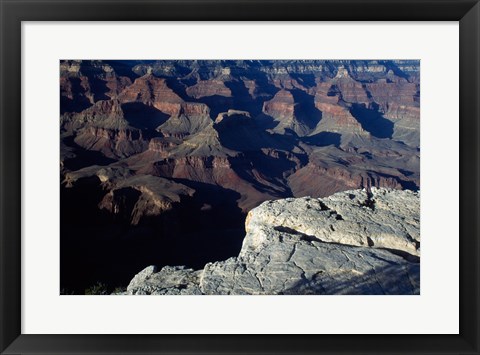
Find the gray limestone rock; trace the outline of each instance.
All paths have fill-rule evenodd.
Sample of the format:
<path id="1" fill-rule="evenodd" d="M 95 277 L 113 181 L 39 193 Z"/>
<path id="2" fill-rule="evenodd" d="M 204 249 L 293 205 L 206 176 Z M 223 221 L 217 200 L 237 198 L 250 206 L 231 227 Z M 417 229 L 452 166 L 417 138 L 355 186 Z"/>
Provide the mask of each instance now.
<path id="1" fill-rule="evenodd" d="M 195 271 L 191 269 L 186 269 L 182 266 L 171 267 L 170 265 L 163 268 L 158 272 L 155 266 L 149 266 L 134 277 L 127 288 L 127 294 L 144 295 L 164 295 L 201 294 L 199 287 L 199 281 L 200 271 Z"/>
<path id="2" fill-rule="evenodd" d="M 152 265 L 136 275 L 128 287 L 127 294 L 180 294 L 233 295 L 262 294 L 266 295 L 297 294 L 420 294 L 420 249 L 419 206 L 420 194 L 416 192 L 372 188 L 369 192 L 365 190 L 344 191 L 325 198 L 291 198 L 266 202 L 249 212 L 246 222 L 247 233 L 238 257 L 205 265 L 203 270 L 196 271 L 182 267 L 164 267 L 158 273 Z"/>

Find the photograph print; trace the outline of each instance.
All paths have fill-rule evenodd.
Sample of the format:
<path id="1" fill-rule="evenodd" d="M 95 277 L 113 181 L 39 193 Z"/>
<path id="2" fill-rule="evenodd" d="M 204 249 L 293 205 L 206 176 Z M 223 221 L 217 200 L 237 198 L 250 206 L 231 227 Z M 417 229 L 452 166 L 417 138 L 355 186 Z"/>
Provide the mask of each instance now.
<path id="1" fill-rule="evenodd" d="M 60 62 L 60 293 L 64 295 L 420 295 L 420 60 L 90 60 L 66 59 Z"/>

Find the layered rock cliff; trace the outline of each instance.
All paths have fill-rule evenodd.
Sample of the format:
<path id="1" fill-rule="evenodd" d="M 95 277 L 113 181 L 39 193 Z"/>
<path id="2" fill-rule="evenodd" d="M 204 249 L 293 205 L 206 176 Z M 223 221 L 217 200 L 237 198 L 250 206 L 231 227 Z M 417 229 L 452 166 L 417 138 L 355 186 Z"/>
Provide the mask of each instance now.
<path id="1" fill-rule="evenodd" d="M 168 266 L 158 269 L 154 266 L 149 266 L 134 277 L 129 284 L 126 294 L 179 295 L 224 295 L 335 294 L 420 294 L 420 234 L 419 223 L 420 213 L 419 204 L 420 194 L 416 192 L 372 188 L 371 191 L 353 190 L 338 193 L 326 198 L 292 198 L 265 202 L 248 213 L 246 224 L 246 235 L 239 255 L 230 259 L 206 264 L 202 270 L 194 270 L 181 266 Z"/>
<path id="2" fill-rule="evenodd" d="M 145 172 L 167 178 L 173 176 L 162 174 L 175 168 L 164 166 L 189 157 L 200 159 L 238 157 L 228 161 L 233 174 L 239 176 L 241 184 L 224 184 L 218 179 L 197 179 L 209 174 L 201 163 L 196 165 L 195 172 L 187 172 L 176 177 L 196 182 L 216 183 L 239 192 L 242 200 L 251 200 L 250 207 L 269 198 L 309 195 L 324 196 L 344 189 L 370 187 L 419 188 L 419 61 L 349 61 L 345 60 L 265 61 L 77 61 L 61 62 L 61 97 L 66 102 L 62 106 L 61 127 L 64 135 L 63 146 L 74 154 L 61 155 L 75 165 L 95 165 L 98 161 L 84 161 L 83 149 L 128 166 L 141 175 Z M 62 161 L 62 167 L 68 170 L 70 164 Z M 390 152 L 396 153 L 394 157 L 385 157 Z"/>

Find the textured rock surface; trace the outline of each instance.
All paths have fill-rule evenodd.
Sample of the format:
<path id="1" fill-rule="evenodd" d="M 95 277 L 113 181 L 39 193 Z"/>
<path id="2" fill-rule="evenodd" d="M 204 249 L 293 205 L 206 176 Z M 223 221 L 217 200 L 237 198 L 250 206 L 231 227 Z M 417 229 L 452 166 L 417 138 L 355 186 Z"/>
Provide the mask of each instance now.
<path id="1" fill-rule="evenodd" d="M 186 269 L 182 266 L 178 267 L 171 267 L 167 266 L 162 268 L 161 272 L 157 272 L 157 267 L 151 266 L 146 268 L 134 277 L 127 288 L 127 294 L 131 294 L 133 293 L 139 295 L 153 294 L 162 295 L 180 295 L 184 294 L 191 295 L 202 294 L 202 293 L 199 287 L 200 271 L 194 271 L 191 269 Z"/>
<path id="2" fill-rule="evenodd" d="M 372 188 L 371 192 L 360 190 L 345 191 L 322 199 L 310 198 L 286 199 L 266 202 L 251 211 L 246 220 L 246 236 L 238 257 L 205 265 L 203 270 L 196 271 L 182 267 L 165 267 L 158 271 L 154 266 L 150 266 L 135 276 L 128 286 L 127 294 L 343 294 L 420 294 L 420 276 L 419 193 L 414 192 Z"/>

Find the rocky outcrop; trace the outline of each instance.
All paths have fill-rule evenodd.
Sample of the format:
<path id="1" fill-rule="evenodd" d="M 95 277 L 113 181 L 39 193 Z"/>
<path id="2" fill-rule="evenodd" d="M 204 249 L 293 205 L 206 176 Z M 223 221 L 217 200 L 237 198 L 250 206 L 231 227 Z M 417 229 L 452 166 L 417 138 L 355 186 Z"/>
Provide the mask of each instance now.
<path id="1" fill-rule="evenodd" d="M 330 90 L 337 91 L 341 94 L 341 99 L 348 103 L 367 103 L 370 101 L 367 93 L 364 88 L 362 83 L 355 80 L 350 76 L 349 71 L 344 67 L 342 66 L 337 69 L 337 74 L 331 82 L 332 86 Z"/>
<path id="2" fill-rule="evenodd" d="M 276 119 L 280 121 L 287 120 L 292 120 L 294 113 L 294 104 L 295 104 L 293 96 L 289 91 L 285 90 L 279 90 L 271 100 L 264 103 L 263 108 L 264 113 L 271 116 Z"/>
<path id="3" fill-rule="evenodd" d="M 119 100 L 123 103 L 139 102 L 148 106 L 152 106 L 165 113 L 171 115 L 177 115 L 180 109 L 180 105 L 183 101 L 176 93 L 167 86 L 165 79 L 156 77 L 150 74 L 145 75 L 136 79 L 133 84 L 124 90 L 119 96 Z"/>
<path id="4" fill-rule="evenodd" d="M 420 127 L 420 105 L 419 88 L 418 84 L 412 83 L 402 78 L 397 78 L 393 76 L 393 72 L 390 72 L 390 79 L 381 79 L 374 83 L 366 84 L 366 88 L 372 97 L 372 100 L 379 105 L 379 110 L 384 113 L 384 117 L 394 123 L 392 137 L 409 145 L 418 146 Z"/>
<path id="5" fill-rule="evenodd" d="M 78 133 L 74 140 L 77 145 L 91 151 L 96 151 L 100 152 L 105 156 L 113 159 L 124 158 L 145 151 L 148 146 L 148 142 L 142 138 L 142 131 L 135 129 L 128 128 L 118 129 L 112 129 L 92 126 L 88 126 L 78 132 Z"/>
<path id="6" fill-rule="evenodd" d="M 96 177 L 102 190 L 103 197 L 98 204 L 99 209 L 107 212 L 115 219 L 134 226 L 139 225 L 142 220 L 151 217 L 157 217 L 168 211 L 172 210 L 175 204 L 179 203 L 182 197 L 190 197 L 194 194 L 195 190 L 179 183 L 176 183 L 167 179 L 145 174 L 141 175 L 134 175 L 133 171 L 120 166 L 110 167 L 91 166 L 74 172 L 66 173 L 64 181 L 66 188 L 73 188 L 81 181 L 92 177 Z"/>
<path id="7" fill-rule="evenodd" d="M 363 100 L 365 99 L 361 92 L 356 94 L 354 89 L 359 90 L 362 86 L 355 82 L 349 84 L 345 83 L 345 78 L 339 78 L 338 83 L 344 83 L 338 86 L 329 82 L 327 83 L 320 83 L 317 85 L 315 99 L 315 106 L 322 114 L 322 119 L 319 124 L 311 134 L 314 135 L 320 132 L 329 132 L 354 133 L 368 135 L 361 126 L 361 125 L 350 113 L 347 106 L 343 101 L 343 97 L 342 88 L 345 92 L 345 94 L 351 101 L 355 97 L 359 96 Z M 351 77 L 347 81 L 351 82 Z"/>
<path id="8" fill-rule="evenodd" d="M 368 188 L 373 186 L 399 189 L 403 188 L 397 177 L 385 176 L 355 168 L 349 169 L 341 165 L 325 167 L 317 165 L 314 163 L 309 163 L 288 177 L 288 181 L 291 189 L 295 196 L 327 196 L 336 192 L 350 189 L 354 189 L 360 186 Z"/>
<path id="9" fill-rule="evenodd" d="M 126 221 L 131 225 L 138 225 L 144 218 L 160 216 L 163 213 L 172 209 L 175 203 L 179 203 L 182 196 L 193 196 L 194 190 L 180 184 L 162 178 L 146 175 L 141 176 L 134 176 L 116 183 L 114 187 L 110 192 L 106 194 L 100 203 L 99 208 L 109 211 L 114 216 L 120 216 L 122 220 Z"/>
<path id="10" fill-rule="evenodd" d="M 149 266 L 136 275 L 131 281 L 126 292 L 122 294 L 133 294 L 144 295 L 148 294 L 163 295 L 201 295 L 200 282 L 202 271 L 196 271 L 180 266 L 173 267 L 167 266 L 161 269 L 160 273 L 156 266 Z"/>
<path id="11" fill-rule="evenodd" d="M 312 132 L 318 123 L 322 118 L 322 113 L 315 105 L 313 96 L 307 88 L 303 87 L 299 90 L 297 85 L 291 90 L 287 90 L 283 89 L 277 92 L 271 100 L 263 102 L 263 113 L 273 118 L 275 123 L 275 127 L 273 127 L 273 132 L 283 134 L 294 134 L 300 137 L 304 136 Z"/>
<path id="12" fill-rule="evenodd" d="M 125 118 L 125 114 L 118 100 L 100 100 L 90 107 L 79 113 L 71 114 L 64 114 L 61 118 L 61 127 L 67 131 L 77 130 L 87 126 L 100 127 L 110 129 L 122 129 L 129 126 L 128 122 Z"/>
<path id="13" fill-rule="evenodd" d="M 164 123 L 157 128 L 158 132 L 167 137 L 172 137 L 183 138 L 201 131 L 211 125 L 212 121 L 210 117 L 210 111 L 207 105 L 200 103 L 190 103 L 184 102 L 179 105 L 178 111 L 173 112 L 172 116 Z"/>
<path id="14" fill-rule="evenodd" d="M 130 78 L 123 76 L 117 74 L 111 65 L 102 61 L 96 60 L 71 60 L 60 62 L 60 89 L 62 106 L 61 112 L 79 112 L 100 100 L 104 100 L 115 97 L 127 87 L 131 84 Z"/>
<path id="15" fill-rule="evenodd" d="M 231 122 L 231 120 L 251 120 L 251 117 L 249 112 L 238 110 L 233 110 L 231 109 L 226 112 L 219 113 L 216 119 L 215 118 L 215 123 L 218 124 L 225 120 L 228 122 Z"/>
<path id="16" fill-rule="evenodd" d="M 196 102 L 186 102 L 169 87 L 166 80 L 161 78 L 156 77 L 151 74 L 146 74 L 138 79 L 118 97 L 124 103 L 140 103 L 149 107 L 153 107 L 159 111 L 167 115 L 167 119 L 156 128 L 164 136 L 182 138 L 186 136 L 200 131 L 208 126 L 212 121 L 210 117 L 210 110 L 208 106 L 202 103 Z"/>
<path id="17" fill-rule="evenodd" d="M 87 150 L 101 152 L 104 156 L 114 159 L 123 158 L 143 152 L 148 146 L 148 141 L 144 139 L 142 130 L 132 126 L 126 118 L 126 114 L 120 102 L 116 99 L 110 100 L 102 100 L 98 101 L 90 107 L 79 113 L 69 113 L 62 115 L 61 124 L 61 128 L 73 136 L 73 140 L 78 146 Z"/>
<path id="18" fill-rule="evenodd" d="M 271 294 L 420 294 L 420 275 L 419 192 L 371 188 L 371 191 L 354 190 L 338 193 L 326 198 L 293 198 L 265 202 L 248 213 L 246 224 L 246 235 L 238 257 L 205 265 L 204 269 L 196 271 L 179 266 L 173 267 L 169 266 L 158 270 L 152 265 L 135 276 L 128 286 L 126 294 Z"/>
<path id="19" fill-rule="evenodd" d="M 229 97 L 231 96 L 231 89 L 227 88 L 222 80 L 206 80 L 204 81 L 200 81 L 196 84 L 190 87 L 188 87 L 186 91 L 188 95 L 196 99 L 204 97 L 212 96 L 216 95 L 220 96 Z"/>
<path id="20" fill-rule="evenodd" d="M 168 158 L 156 161 L 150 168 L 153 174 L 175 179 L 199 182 L 204 184 L 221 186 L 231 191 L 238 192 L 239 196 L 237 201 L 238 207 L 245 212 L 264 201 L 278 195 L 274 192 L 265 191 L 268 183 L 259 178 L 256 184 L 252 184 L 240 175 L 243 169 L 241 164 L 248 165 L 248 161 L 240 157 L 236 159 L 224 156 L 187 156 L 176 158 Z M 260 185 L 263 189 L 259 188 Z"/>

